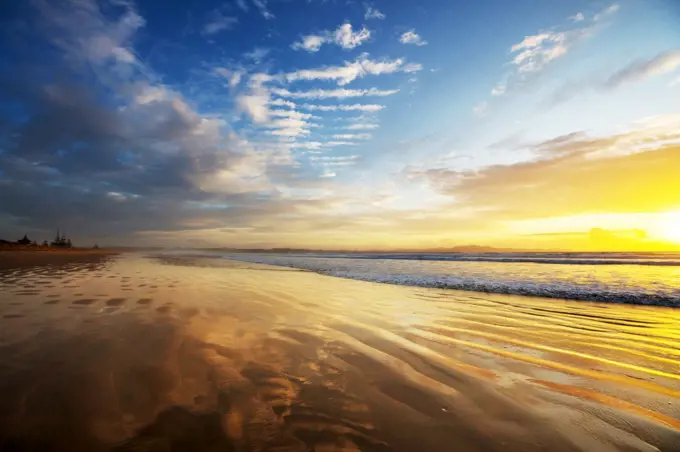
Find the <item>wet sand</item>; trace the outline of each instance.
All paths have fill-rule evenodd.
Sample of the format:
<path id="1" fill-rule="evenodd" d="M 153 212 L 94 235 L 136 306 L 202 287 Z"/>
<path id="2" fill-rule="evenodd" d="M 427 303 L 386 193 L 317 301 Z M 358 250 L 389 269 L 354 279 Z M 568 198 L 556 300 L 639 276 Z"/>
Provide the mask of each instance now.
<path id="1" fill-rule="evenodd" d="M 674 309 L 592 303 L 393 286 L 334 278 L 291 269 L 203 258 L 97 254 L 47 265 L 0 264 L 0 451 L 47 450 L 194 451 L 680 451 L 680 312 Z"/>

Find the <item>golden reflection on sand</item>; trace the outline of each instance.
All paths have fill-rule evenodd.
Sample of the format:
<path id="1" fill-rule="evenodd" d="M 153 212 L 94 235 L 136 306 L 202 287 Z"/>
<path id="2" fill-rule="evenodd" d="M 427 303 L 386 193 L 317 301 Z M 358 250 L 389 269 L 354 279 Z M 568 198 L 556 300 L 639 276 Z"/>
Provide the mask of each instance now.
<path id="1" fill-rule="evenodd" d="M 0 450 L 242 451 L 680 451 L 680 312 L 672 309 L 577 302 L 383 285 L 328 277 L 297 270 L 197 257 L 154 257 L 127 254 L 40 265 L 3 266 L 0 277 Z"/>

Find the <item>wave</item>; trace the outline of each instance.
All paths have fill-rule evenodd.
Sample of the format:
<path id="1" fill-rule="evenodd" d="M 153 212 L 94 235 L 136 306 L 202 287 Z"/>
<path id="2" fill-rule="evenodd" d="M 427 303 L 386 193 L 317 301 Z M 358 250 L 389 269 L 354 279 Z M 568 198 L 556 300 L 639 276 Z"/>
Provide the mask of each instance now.
<path id="1" fill-rule="evenodd" d="M 550 262 L 522 261 L 511 261 L 523 263 L 502 266 L 497 260 L 427 259 L 398 259 L 393 254 L 391 258 L 345 257 L 337 255 L 321 256 L 302 256 L 263 254 L 230 254 L 222 256 L 228 259 L 307 270 L 326 275 L 363 281 L 423 287 L 586 301 L 674 307 L 680 307 L 680 282 L 677 277 L 678 269 L 671 266 L 601 266 L 588 264 L 566 266 Z"/>
<path id="2" fill-rule="evenodd" d="M 449 254 L 391 254 L 288 254 L 292 257 L 313 257 L 336 258 L 372 259 L 412 260 L 435 261 L 471 262 L 529 263 L 569 265 L 634 265 L 657 266 L 680 266 L 680 258 L 677 254 L 665 255 L 650 255 L 610 254 L 593 254 L 567 255 L 553 254 L 547 255 L 509 254 Z"/>

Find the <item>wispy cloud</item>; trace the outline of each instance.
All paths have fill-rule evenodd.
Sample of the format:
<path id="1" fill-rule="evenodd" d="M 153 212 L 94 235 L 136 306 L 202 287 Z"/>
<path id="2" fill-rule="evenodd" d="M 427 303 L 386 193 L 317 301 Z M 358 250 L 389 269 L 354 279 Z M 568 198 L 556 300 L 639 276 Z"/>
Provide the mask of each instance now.
<path id="1" fill-rule="evenodd" d="M 416 30 L 412 30 L 405 32 L 401 35 L 399 39 L 401 43 L 406 44 L 412 44 L 418 46 L 422 46 L 427 45 L 427 41 L 423 40 L 423 39 L 419 34 L 414 31 Z"/>
<path id="2" fill-rule="evenodd" d="M 269 54 L 271 50 L 267 48 L 261 47 L 255 47 L 252 51 L 244 53 L 243 57 L 254 62 L 254 63 L 259 64 Z"/>
<path id="3" fill-rule="evenodd" d="M 314 34 L 303 36 L 301 41 L 293 43 L 291 46 L 294 50 L 304 50 L 310 52 L 317 52 L 325 44 L 335 44 L 346 50 L 352 49 L 362 44 L 370 38 L 371 32 L 363 26 L 359 31 L 354 32 L 350 23 L 345 23 L 332 32 L 328 31 L 318 34 Z"/>
<path id="4" fill-rule="evenodd" d="M 307 91 L 294 91 L 292 92 L 286 89 L 278 88 L 272 88 L 271 92 L 276 95 L 283 97 L 297 99 L 317 99 L 338 98 L 369 97 L 367 96 L 382 97 L 389 96 L 398 93 L 400 90 L 380 90 L 376 88 L 364 89 L 340 89 L 328 90 L 318 89 Z"/>
<path id="5" fill-rule="evenodd" d="M 386 107 L 382 105 L 372 104 L 361 104 L 339 105 L 324 105 L 304 104 L 299 107 L 307 110 L 326 111 L 326 112 L 333 111 L 356 111 L 373 112 L 380 111 Z"/>
<path id="6" fill-rule="evenodd" d="M 238 86 L 244 74 L 243 71 L 233 70 L 220 67 L 213 69 L 216 73 L 227 79 L 229 87 L 232 88 Z"/>
<path id="7" fill-rule="evenodd" d="M 345 127 L 346 130 L 371 130 L 378 129 L 379 125 L 378 124 L 370 123 L 354 123 L 356 124 L 351 124 Z"/>
<path id="8" fill-rule="evenodd" d="M 260 13 L 266 20 L 270 20 L 275 18 L 275 17 L 268 9 L 266 0 L 252 0 L 254 4 Z"/>
<path id="9" fill-rule="evenodd" d="M 644 60 L 638 60 L 625 67 L 611 75 L 604 84 L 604 88 L 617 88 L 625 84 L 640 81 L 647 78 L 663 75 L 676 71 L 680 66 L 680 50 L 675 50 L 660 54 L 650 59 Z"/>
<path id="10" fill-rule="evenodd" d="M 407 63 L 401 58 L 393 60 L 383 60 L 377 61 L 368 59 L 366 55 L 364 55 L 352 62 L 346 62 L 344 66 L 331 66 L 314 69 L 304 69 L 288 73 L 283 76 L 288 82 L 292 82 L 302 80 L 337 80 L 338 85 L 342 86 L 367 75 L 374 75 L 389 74 L 397 72 L 403 72 L 408 73 L 420 71 L 423 67 L 419 64 L 411 63 Z"/>
<path id="11" fill-rule="evenodd" d="M 268 90 L 260 85 L 255 87 L 252 87 L 250 93 L 239 95 L 236 99 L 236 104 L 239 111 L 248 114 L 254 123 L 266 123 L 269 119 L 269 110 L 270 96 Z"/>
<path id="12" fill-rule="evenodd" d="M 556 27 L 526 36 L 520 41 L 511 46 L 510 51 L 513 56 L 509 63 L 512 69 L 491 90 L 492 96 L 504 96 L 511 88 L 524 85 L 533 76 L 545 70 L 550 64 L 566 55 L 574 45 L 593 34 L 600 22 L 618 10 L 618 5 L 611 5 L 588 19 L 582 12 L 568 18 L 569 26 L 562 26 L 562 31 Z"/>
<path id="13" fill-rule="evenodd" d="M 373 19 L 377 19 L 382 20 L 386 18 L 386 15 L 381 12 L 376 8 L 373 7 L 369 5 L 365 5 L 366 9 L 364 16 L 365 19 L 368 20 Z"/>
<path id="14" fill-rule="evenodd" d="M 336 134 L 332 136 L 332 138 L 342 140 L 368 140 L 372 138 L 372 135 L 369 133 L 360 133 L 358 134 Z"/>
<path id="15" fill-rule="evenodd" d="M 488 102 L 484 101 L 474 107 L 473 112 L 477 117 L 483 117 L 487 115 L 489 106 L 488 107 Z"/>
<path id="16" fill-rule="evenodd" d="M 639 59 L 617 70 L 608 76 L 593 76 L 586 80 L 568 83 L 555 90 L 544 104 L 544 108 L 550 108 L 568 101 L 578 96 L 591 92 L 606 92 L 620 88 L 626 85 L 643 81 L 647 79 L 673 73 L 680 68 L 680 49 L 662 53 L 648 59 Z M 669 85 L 674 85 L 675 81 L 671 81 Z"/>
<path id="17" fill-rule="evenodd" d="M 242 11 L 247 12 L 249 11 L 249 8 L 247 4 L 246 0 L 236 0 L 236 3 L 237 5 Z"/>
<path id="18" fill-rule="evenodd" d="M 234 25 L 238 23 L 238 19 L 235 17 L 226 15 L 218 9 L 215 9 L 209 15 L 208 20 L 202 28 L 202 33 L 205 35 L 214 35 L 223 31 L 232 29 Z"/>
<path id="19" fill-rule="evenodd" d="M 569 17 L 569 21 L 570 20 L 573 22 L 580 22 L 585 20 L 585 15 L 581 12 L 579 12 L 574 15 Z"/>

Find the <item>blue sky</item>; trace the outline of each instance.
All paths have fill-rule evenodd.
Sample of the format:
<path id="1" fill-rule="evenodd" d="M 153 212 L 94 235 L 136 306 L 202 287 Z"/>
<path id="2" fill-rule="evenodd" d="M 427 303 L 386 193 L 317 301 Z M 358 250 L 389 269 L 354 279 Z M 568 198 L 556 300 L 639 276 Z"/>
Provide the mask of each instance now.
<path id="1" fill-rule="evenodd" d="M 506 195 L 506 182 L 529 163 L 559 158 L 567 141 L 573 150 L 599 144 L 587 157 L 620 158 L 676 143 L 680 86 L 680 6 L 672 0 L 568 1 L 517 0 L 453 1 L 387 1 L 249 0 L 196 2 L 132 0 L 33 0 L 2 5 L 0 108 L 0 235 L 31 233 L 40 237 L 59 225 L 83 240 L 113 243 L 248 246 L 325 246 L 339 242 L 349 247 L 423 247 L 509 240 L 514 222 L 626 212 L 582 202 L 583 207 L 557 212 L 536 204 L 533 218 Z M 635 213 L 675 209 L 674 204 L 634 206 Z M 545 204 L 563 201 L 565 187 L 551 187 Z M 479 198 L 488 189 L 498 201 Z"/>

